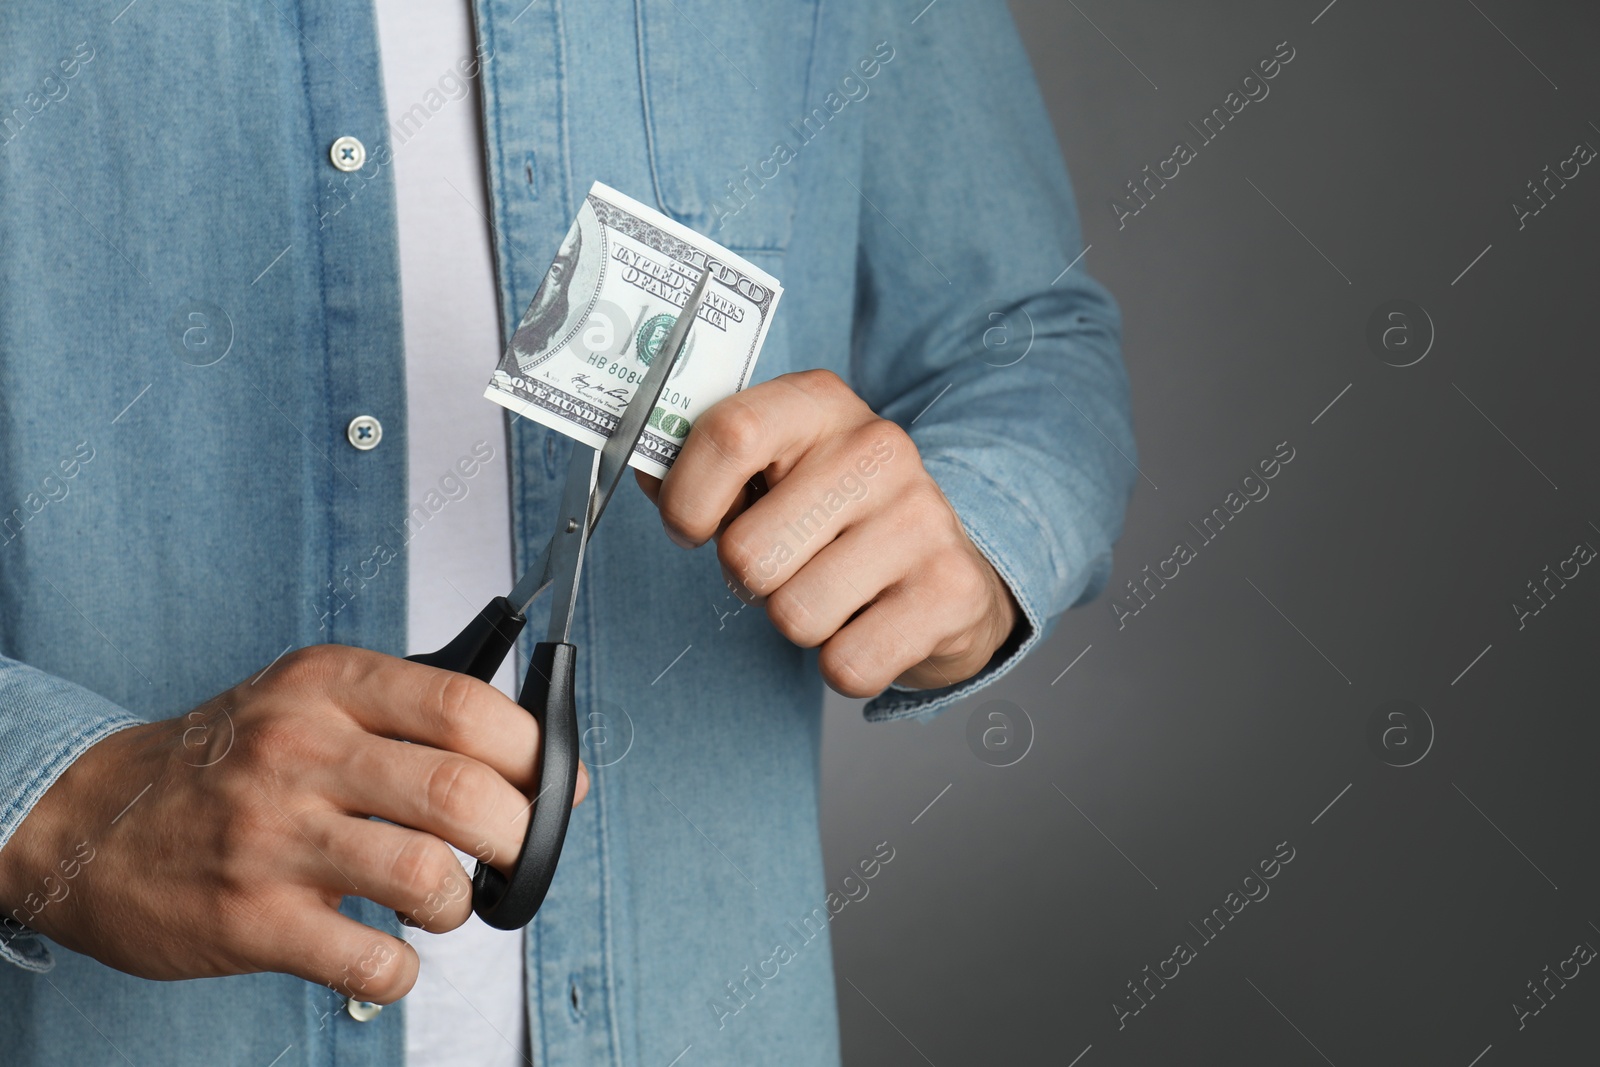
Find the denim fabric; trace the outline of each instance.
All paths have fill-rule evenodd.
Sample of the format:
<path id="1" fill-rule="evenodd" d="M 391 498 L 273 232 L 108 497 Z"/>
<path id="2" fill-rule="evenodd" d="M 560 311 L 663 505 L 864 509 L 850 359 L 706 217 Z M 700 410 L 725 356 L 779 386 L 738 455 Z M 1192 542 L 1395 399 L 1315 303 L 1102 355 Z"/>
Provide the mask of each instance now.
<path id="1" fill-rule="evenodd" d="M 64 767 L 111 730 L 182 712 L 296 647 L 332 641 L 399 653 L 405 645 L 406 413 L 389 151 L 398 136 L 385 113 L 372 11 L 367 4 L 284 0 L 255 5 L 149 0 L 126 7 L 72 1 L 0 5 L 0 608 L 0 848 Z M 835 369 L 879 412 L 909 427 L 925 463 L 1023 607 L 1024 623 L 983 675 L 944 691 L 889 691 L 867 704 L 868 719 L 927 718 L 1000 676 L 1046 634 L 1054 618 L 1104 585 L 1131 480 L 1133 450 L 1115 304 L 1083 271 L 1071 188 L 1021 48 L 1000 0 L 903 3 L 802 0 L 733 6 L 708 0 L 481 0 L 476 4 L 502 326 L 510 333 L 591 181 L 601 179 L 708 233 L 784 280 L 787 293 L 756 376 L 812 367 Z M 575 812 L 556 883 L 526 938 L 532 1051 L 539 1064 L 665 1064 L 692 1043 L 692 1064 L 838 1063 L 836 1012 L 817 816 L 821 685 L 815 661 L 726 591 L 713 548 L 675 549 L 644 496 L 624 486 L 591 546 L 574 632 L 581 651 L 578 702 L 632 731 L 626 757 L 594 770 L 591 798 Z M 361 1024 L 331 991 L 276 974 L 178 983 L 147 983 L 10 927 L 0 934 L 0 1061 L 24 1067 L 110 1063 L 354 1067 L 401 1062 L 403 1002 Z M 520 570 L 550 534 L 569 442 L 521 419 L 510 427 L 514 544 Z M 1033 340 L 1020 362 L 982 346 L 991 311 Z M 366 144 L 368 164 L 349 176 L 330 166 L 329 145 L 346 134 Z M 357 452 L 343 434 L 358 413 L 383 421 L 383 444 Z M 392 912 L 349 898 L 350 915 L 396 933 Z"/>

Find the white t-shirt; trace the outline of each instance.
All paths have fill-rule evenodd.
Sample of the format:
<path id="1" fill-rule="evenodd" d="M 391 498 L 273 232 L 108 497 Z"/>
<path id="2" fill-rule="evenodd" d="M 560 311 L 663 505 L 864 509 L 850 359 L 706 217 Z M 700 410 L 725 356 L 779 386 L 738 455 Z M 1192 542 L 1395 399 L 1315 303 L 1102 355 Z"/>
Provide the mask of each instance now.
<path id="1" fill-rule="evenodd" d="M 409 427 L 409 652 L 432 651 L 447 642 L 484 603 L 509 589 L 512 582 L 508 453 L 502 409 L 481 397 L 500 351 L 477 80 L 461 76 L 464 69 L 477 73 L 469 4 L 465 0 L 376 0 L 398 216 Z M 526 1062 L 523 931 L 501 932 L 475 917 L 448 935 L 406 931 L 422 962 L 418 983 L 405 1000 L 407 1067 L 509 1067 Z M 494 680 L 509 695 L 514 687 L 512 656 Z M 458 852 L 468 874 L 476 861 Z"/>

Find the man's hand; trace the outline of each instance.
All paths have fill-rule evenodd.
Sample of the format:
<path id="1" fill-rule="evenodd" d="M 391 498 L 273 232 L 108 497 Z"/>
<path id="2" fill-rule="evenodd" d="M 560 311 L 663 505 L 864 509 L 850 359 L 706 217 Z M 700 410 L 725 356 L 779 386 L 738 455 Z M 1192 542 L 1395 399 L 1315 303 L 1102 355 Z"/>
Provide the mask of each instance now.
<path id="1" fill-rule="evenodd" d="M 669 537 L 686 548 L 714 539 L 731 589 L 753 604 L 762 600 L 776 629 L 801 647 L 821 646 L 820 668 L 826 683 L 845 696 L 872 697 L 894 682 L 918 689 L 951 685 L 980 671 L 1011 632 L 1020 613 L 1008 588 L 971 541 L 903 429 L 875 415 L 836 374 L 815 370 L 784 375 L 730 396 L 701 415 L 665 480 L 639 475 L 640 484 L 657 504 Z"/>
<path id="2" fill-rule="evenodd" d="M 92 747 L 48 790 L 0 854 L 0 909 L 67 947 L 136 976 L 168 980 L 271 971 L 293 974 L 363 1000 L 390 1003 L 412 989 L 419 961 L 409 944 L 337 913 L 341 897 L 356 894 L 394 909 L 416 926 L 436 933 L 456 928 L 471 915 L 471 883 L 446 841 L 510 874 L 529 822 L 540 740 L 534 717 L 492 687 L 472 678 L 353 648 L 320 645 L 287 655 L 262 674 L 178 718 L 116 732 Z M 576 800 L 588 791 L 587 772 L 580 766 Z"/>

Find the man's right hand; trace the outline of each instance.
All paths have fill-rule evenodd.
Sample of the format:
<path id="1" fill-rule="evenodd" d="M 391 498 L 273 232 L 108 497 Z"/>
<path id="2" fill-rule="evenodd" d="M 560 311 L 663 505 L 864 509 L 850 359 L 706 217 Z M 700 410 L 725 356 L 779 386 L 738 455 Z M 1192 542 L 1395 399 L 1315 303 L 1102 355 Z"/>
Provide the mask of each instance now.
<path id="1" fill-rule="evenodd" d="M 342 896 L 361 896 L 394 909 L 415 925 L 435 933 L 455 929 L 471 915 L 471 882 L 446 842 L 510 874 L 529 822 L 537 782 L 538 728 L 532 716 L 494 688 L 475 679 L 364 650 L 329 645 L 292 652 L 263 672 L 182 716 L 114 733 L 90 748 L 48 790 L 0 853 L 0 910 L 63 945 L 135 976 L 171 980 L 271 971 L 293 974 L 363 1000 L 389 1004 L 409 991 L 417 978 L 418 956 L 405 942 L 337 913 Z M 587 771 L 580 766 L 575 802 L 588 790 Z"/>

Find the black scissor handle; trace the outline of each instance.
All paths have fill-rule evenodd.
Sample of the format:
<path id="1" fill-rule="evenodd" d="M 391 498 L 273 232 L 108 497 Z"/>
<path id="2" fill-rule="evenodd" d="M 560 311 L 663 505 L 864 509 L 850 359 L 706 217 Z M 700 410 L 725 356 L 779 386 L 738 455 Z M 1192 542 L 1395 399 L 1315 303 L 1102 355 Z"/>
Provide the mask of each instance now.
<path id="1" fill-rule="evenodd" d="M 451 641 L 437 652 L 417 654 L 406 658 L 411 661 L 471 676 L 485 682 L 490 682 L 514 644 L 527 619 L 504 597 L 496 597 Z"/>
<path id="2" fill-rule="evenodd" d="M 535 648 L 518 703 L 533 714 L 540 727 L 541 775 L 529 827 L 509 880 L 489 864 L 479 861 L 473 879 L 473 909 L 488 925 L 507 931 L 527 926 L 541 906 L 554 875 L 570 819 L 579 760 L 579 743 L 574 691 L 577 646 L 567 643 L 540 642 Z"/>
<path id="3" fill-rule="evenodd" d="M 487 924 L 506 931 L 526 926 L 542 904 L 554 874 L 571 814 L 579 757 L 574 685 L 577 648 L 571 644 L 543 642 L 536 645 L 518 703 L 534 716 L 539 726 L 542 770 L 529 828 L 510 879 L 480 860 L 473 877 L 473 908 Z M 471 676 L 489 683 L 527 622 L 506 597 L 496 597 L 458 635 L 439 651 L 406 657 L 411 661 Z"/>

